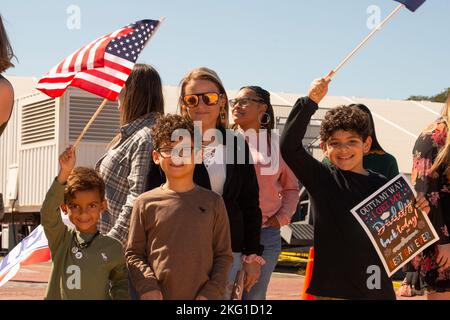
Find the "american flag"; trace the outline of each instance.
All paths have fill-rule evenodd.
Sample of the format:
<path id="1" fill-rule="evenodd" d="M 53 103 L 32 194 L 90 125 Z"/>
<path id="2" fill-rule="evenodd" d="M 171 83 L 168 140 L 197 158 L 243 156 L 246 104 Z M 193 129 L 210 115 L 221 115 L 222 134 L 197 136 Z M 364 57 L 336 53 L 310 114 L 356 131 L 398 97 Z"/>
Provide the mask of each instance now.
<path id="1" fill-rule="evenodd" d="M 68 86 L 74 86 L 110 100 L 116 100 L 130 73 L 139 55 L 152 35 L 161 21 L 155 20 L 142 20 L 124 27 L 95 40 L 81 48 L 69 56 L 54 67 L 44 76 L 38 82 L 37 89 L 51 97 L 55 98 L 62 95 Z"/>

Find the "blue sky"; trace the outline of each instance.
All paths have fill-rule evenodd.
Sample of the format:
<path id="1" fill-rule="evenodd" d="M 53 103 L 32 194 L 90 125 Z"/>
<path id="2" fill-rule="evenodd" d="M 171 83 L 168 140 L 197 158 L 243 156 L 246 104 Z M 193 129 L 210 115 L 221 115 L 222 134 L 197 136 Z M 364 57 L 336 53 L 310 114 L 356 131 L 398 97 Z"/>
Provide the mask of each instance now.
<path id="1" fill-rule="evenodd" d="M 126 1 L 74 0 L 3 1 L 0 10 L 19 61 L 7 74 L 40 77 L 66 56 L 96 38 L 134 21 L 146 18 L 155 19 L 165 16 L 166 20 L 139 58 L 139 62 L 149 63 L 156 67 L 166 85 L 177 85 L 182 76 L 192 67 L 209 66 L 218 72 L 227 88 L 236 89 L 244 85 L 255 84 L 272 91 L 305 93 L 312 79 L 325 74 L 337 65 L 346 54 L 368 34 L 367 20 L 372 16 L 366 10 L 373 4 L 381 9 L 381 17 L 385 17 L 398 4 L 391 0 L 169 0 Z M 330 94 L 376 98 L 403 99 L 413 94 L 432 95 L 450 86 L 450 58 L 449 24 L 450 0 L 429 0 L 415 13 L 403 10 L 336 76 L 330 89 Z M 72 15 L 66 12 L 69 5 L 76 5 L 80 10 L 80 29 L 68 29 L 66 22 Z"/>

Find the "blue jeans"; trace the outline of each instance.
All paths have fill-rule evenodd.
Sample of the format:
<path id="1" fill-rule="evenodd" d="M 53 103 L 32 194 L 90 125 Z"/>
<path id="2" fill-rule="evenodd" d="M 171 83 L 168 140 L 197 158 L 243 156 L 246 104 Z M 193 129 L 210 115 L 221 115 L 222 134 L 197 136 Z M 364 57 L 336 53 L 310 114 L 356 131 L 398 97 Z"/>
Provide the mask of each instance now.
<path id="1" fill-rule="evenodd" d="M 242 265 L 241 258 L 243 253 L 239 253 L 233 252 L 233 263 L 228 275 L 227 285 L 225 289 L 225 293 L 223 299 L 224 300 L 230 300 L 233 287 L 238 271 L 241 269 Z"/>
<path id="2" fill-rule="evenodd" d="M 261 234 L 260 243 L 264 246 L 264 250 L 262 256 L 266 262 L 261 269 L 261 273 L 260 277 L 258 281 L 252 288 L 249 293 L 244 290 L 243 296 L 243 300 L 265 300 L 268 286 L 270 281 L 271 276 L 277 264 L 279 255 L 281 251 L 281 240 L 280 229 L 269 227 L 261 229 Z"/>

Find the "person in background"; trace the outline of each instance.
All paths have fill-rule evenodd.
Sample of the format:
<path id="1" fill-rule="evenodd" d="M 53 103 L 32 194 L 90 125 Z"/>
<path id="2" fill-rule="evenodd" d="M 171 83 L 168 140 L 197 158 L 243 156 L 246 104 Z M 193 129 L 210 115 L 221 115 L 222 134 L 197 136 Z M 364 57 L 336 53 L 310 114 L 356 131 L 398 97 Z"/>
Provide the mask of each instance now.
<path id="1" fill-rule="evenodd" d="M 430 204 L 430 209 L 429 217 L 440 238 L 436 244 L 425 250 L 416 265 L 423 280 L 427 285 L 427 298 L 431 300 L 438 299 L 450 300 L 450 238 L 449 234 L 450 224 L 450 128 L 449 124 L 450 108 L 450 95 L 449 95 L 440 118 L 435 121 L 425 129 L 416 141 L 413 151 L 412 183 L 417 193 L 426 197 Z"/>
<path id="2" fill-rule="evenodd" d="M 13 107 L 14 99 L 14 92 L 13 88 L 11 84 L 2 74 L 8 69 L 14 66 L 12 63 L 13 58 L 15 58 L 14 53 L 9 41 L 3 22 L 2 16 L 0 14 L 0 136 L 1 136 L 6 127 L 7 123 L 11 116 Z"/>
<path id="3" fill-rule="evenodd" d="M 106 187 L 106 197 L 108 204 L 108 209 L 102 216 L 99 223 L 100 231 L 118 240 L 125 246 L 128 237 L 130 218 L 134 201 L 139 195 L 145 191 L 146 179 L 151 162 L 152 144 L 150 130 L 154 123 L 155 114 L 164 114 L 164 104 L 161 79 L 158 73 L 153 67 L 143 64 L 136 64 L 126 82 L 119 96 L 120 132 L 110 144 L 109 150 L 99 159 L 95 167 L 105 181 Z"/>
<path id="4" fill-rule="evenodd" d="M 349 106 L 352 107 L 357 108 L 365 112 L 369 116 L 370 128 L 370 135 L 372 139 L 372 144 L 370 149 L 368 153 L 364 155 L 363 162 L 364 168 L 366 168 L 379 173 L 386 177 L 389 181 L 390 180 L 395 177 L 399 174 L 398 163 L 394 156 L 386 152 L 381 146 L 377 138 L 376 134 L 375 125 L 372 114 L 368 107 L 362 104 L 353 104 Z"/>
<path id="5" fill-rule="evenodd" d="M 274 112 L 271 104 L 269 91 L 257 86 L 247 86 L 240 89 L 235 99 L 230 100 L 234 128 L 243 134 L 247 139 L 252 155 L 260 189 L 259 198 L 262 217 L 261 244 L 264 248 L 262 256 L 266 263 L 262 266 L 260 278 L 250 291 L 244 291 L 243 300 L 265 300 L 268 287 L 272 273 L 276 267 L 281 249 L 281 241 L 280 228 L 290 223 L 291 218 L 295 211 L 299 200 L 299 189 L 298 180 L 286 164 L 280 155 L 279 144 L 279 135 L 272 132 L 274 128 Z"/>

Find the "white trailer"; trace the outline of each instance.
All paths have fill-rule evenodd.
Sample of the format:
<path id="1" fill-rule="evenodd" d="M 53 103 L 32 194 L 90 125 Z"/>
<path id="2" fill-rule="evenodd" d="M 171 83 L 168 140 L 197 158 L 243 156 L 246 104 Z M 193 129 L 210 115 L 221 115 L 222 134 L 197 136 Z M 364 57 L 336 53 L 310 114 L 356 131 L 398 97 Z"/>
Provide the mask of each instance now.
<path id="1" fill-rule="evenodd" d="M 39 221 L 39 212 L 42 202 L 47 191 L 58 171 L 58 156 L 68 145 L 73 143 L 103 99 L 78 89 L 70 88 L 59 98 L 53 99 L 37 91 L 25 96 L 16 99 L 13 113 L 6 130 L 0 139 L 0 191 L 3 195 L 5 204 L 5 213 L 2 229 L 2 245 L 4 249 L 10 236 L 5 234 L 14 221 L 18 227 L 25 225 L 36 226 Z M 119 115 L 116 102 L 108 102 L 103 111 L 92 125 L 77 149 L 77 166 L 88 166 L 93 167 L 97 159 L 103 154 L 108 143 L 118 131 L 119 125 Z M 26 233 L 22 228 L 16 233 Z"/>
<path id="2" fill-rule="evenodd" d="M 0 192 L 3 196 L 5 214 L 0 219 L 2 223 L 2 238 L 0 249 L 8 249 L 39 223 L 39 212 L 46 193 L 58 171 L 58 156 L 69 144 L 73 144 L 103 99 L 87 92 L 76 88 L 70 88 L 59 98 L 53 99 L 38 91 L 33 89 L 34 83 L 31 78 L 23 78 L 11 77 L 10 80 L 15 88 L 17 97 L 14 103 L 13 113 L 6 129 L 0 139 Z M 108 102 L 88 131 L 77 148 L 77 166 L 94 167 L 96 162 L 106 150 L 107 145 L 119 131 L 119 115 L 116 102 Z M 164 86 L 166 112 L 176 113 L 178 87 Z"/>

